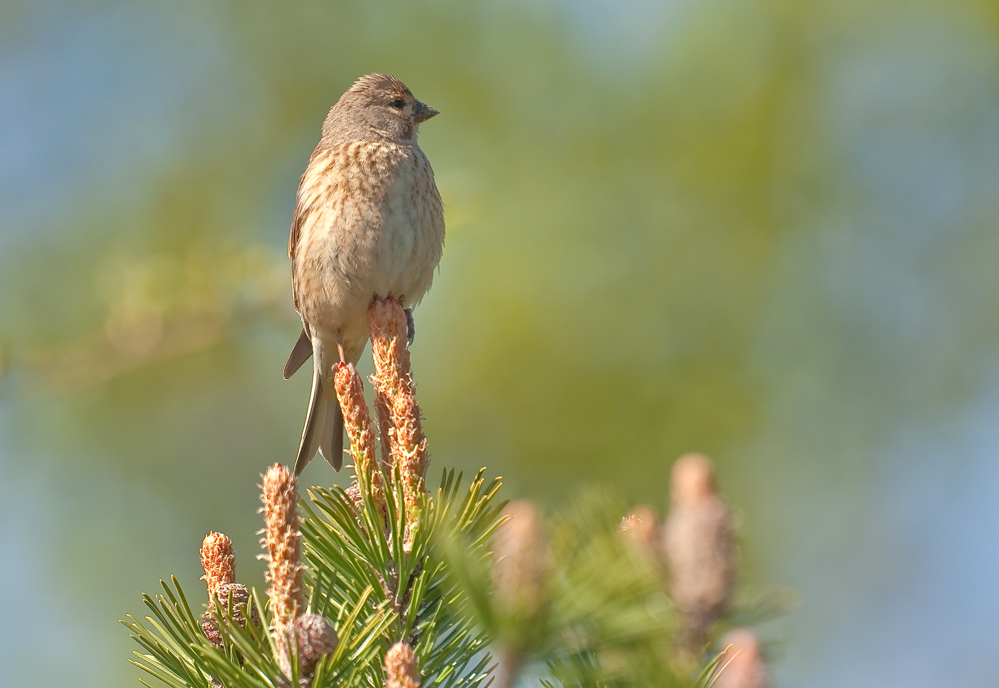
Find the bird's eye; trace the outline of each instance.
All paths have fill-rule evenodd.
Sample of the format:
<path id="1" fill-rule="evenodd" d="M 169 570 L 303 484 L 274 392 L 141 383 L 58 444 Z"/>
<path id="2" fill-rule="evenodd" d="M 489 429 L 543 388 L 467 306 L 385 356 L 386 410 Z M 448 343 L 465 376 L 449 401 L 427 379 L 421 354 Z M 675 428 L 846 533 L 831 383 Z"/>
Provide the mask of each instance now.
<path id="1" fill-rule="evenodd" d="M 402 109 L 405 105 L 405 101 L 402 99 L 396 99 L 390 103 L 391 107 L 398 109 Z"/>

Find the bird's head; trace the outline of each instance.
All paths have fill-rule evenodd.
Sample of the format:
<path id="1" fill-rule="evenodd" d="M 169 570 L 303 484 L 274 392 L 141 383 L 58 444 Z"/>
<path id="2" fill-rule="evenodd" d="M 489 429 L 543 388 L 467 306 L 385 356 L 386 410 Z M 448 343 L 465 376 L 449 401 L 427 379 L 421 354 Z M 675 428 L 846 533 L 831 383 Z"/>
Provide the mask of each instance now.
<path id="1" fill-rule="evenodd" d="M 416 99 L 406 85 L 393 76 L 381 74 L 370 74 L 359 78 L 331 109 L 323 128 L 324 136 L 338 142 L 361 140 L 388 140 L 400 143 L 412 143 L 416 141 L 418 125 L 436 115 L 438 111 Z"/>

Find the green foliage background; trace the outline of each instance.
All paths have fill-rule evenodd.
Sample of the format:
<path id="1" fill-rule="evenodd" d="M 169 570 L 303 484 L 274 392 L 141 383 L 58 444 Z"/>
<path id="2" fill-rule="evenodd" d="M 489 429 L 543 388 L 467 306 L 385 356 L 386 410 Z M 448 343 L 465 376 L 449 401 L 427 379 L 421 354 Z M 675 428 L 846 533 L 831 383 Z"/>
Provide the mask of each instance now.
<path id="1" fill-rule="evenodd" d="M 293 457 L 309 392 L 306 377 L 281 381 L 280 368 L 297 332 L 284 253 L 296 185 L 327 109 L 360 73 L 390 71 L 443 113 L 420 132 L 447 207 L 448 240 L 438 279 L 416 315 L 414 363 L 432 456 L 431 483 L 445 466 L 504 475 L 505 494 L 559 505 L 582 485 L 601 483 L 663 509 L 669 464 L 682 452 L 698 449 L 717 460 L 722 489 L 743 512 L 744 573 L 751 586 L 795 585 L 803 608 L 770 634 L 786 646 L 786 685 L 825 685 L 844 672 L 856 686 L 901 679 L 900 659 L 919 654 L 913 673 L 981 682 L 998 675 L 979 629 L 999 603 L 977 583 L 999 568 L 996 556 L 960 544 L 931 556 L 942 532 L 964 532 L 999 519 L 975 486 L 992 482 L 999 439 L 987 429 L 997 407 L 999 151 L 999 9 L 994 2 L 818 1 L 610 2 L 150 2 L 7 0 L 0 9 L 0 482 L 0 615 L 7 620 L 0 657 L 8 685 L 134 685 L 127 638 L 115 621 L 172 572 L 194 596 L 200 538 L 210 529 L 229 533 L 239 549 L 240 579 L 259 588 L 257 482 L 266 465 Z M 917 599 L 938 632 L 914 644 L 905 612 Z M 345 481 L 314 461 L 302 483 Z M 900 638 L 872 651 L 867 629 Z"/>

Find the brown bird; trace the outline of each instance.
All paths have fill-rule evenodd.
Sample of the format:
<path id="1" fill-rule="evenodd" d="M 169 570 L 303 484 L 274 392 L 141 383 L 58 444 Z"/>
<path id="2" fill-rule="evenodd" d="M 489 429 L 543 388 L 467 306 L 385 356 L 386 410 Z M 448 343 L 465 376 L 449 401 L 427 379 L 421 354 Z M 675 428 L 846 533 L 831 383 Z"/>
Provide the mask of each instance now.
<path id="1" fill-rule="evenodd" d="M 396 298 L 407 310 L 419 302 L 429 288 L 442 253 L 445 233 L 442 204 L 429 161 L 417 143 L 418 125 L 439 112 L 418 100 L 402 82 L 389 75 L 371 74 L 359 78 L 331 109 L 323 124 L 321 138 L 300 181 L 289 241 L 295 307 L 302 319 L 303 330 L 285 366 L 283 375 L 287 380 L 310 356 L 314 356 L 313 388 L 294 472 L 299 475 L 318 450 L 337 471 L 343 462 L 343 419 L 333 384 L 332 367 L 338 360 L 356 364 L 368 340 L 367 310 L 374 298 Z"/>

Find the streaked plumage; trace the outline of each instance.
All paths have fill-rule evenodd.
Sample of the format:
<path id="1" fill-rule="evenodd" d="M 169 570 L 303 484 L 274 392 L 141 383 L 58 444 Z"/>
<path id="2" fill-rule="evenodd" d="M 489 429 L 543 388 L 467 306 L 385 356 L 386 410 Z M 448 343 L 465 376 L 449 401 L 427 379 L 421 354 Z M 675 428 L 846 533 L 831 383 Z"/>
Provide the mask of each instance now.
<path id="1" fill-rule="evenodd" d="M 430 286 L 443 249 L 444 225 L 442 205 L 429 161 L 417 144 L 418 125 L 438 112 L 416 100 L 402 82 L 390 76 L 375 74 L 360 78 L 331 109 L 325 121 L 321 139 L 300 182 L 289 242 L 295 306 L 303 320 L 303 332 L 285 366 L 286 379 L 312 354 L 314 358 L 313 391 L 294 472 L 299 475 L 318 449 L 337 471 L 342 464 L 342 418 L 332 382 L 332 367 L 339 359 L 338 344 L 342 345 L 345 361 L 356 364 L 369 337 L 365 312 L 374 298 L 394 297 L 407 309 L 419 302 Z"/>

